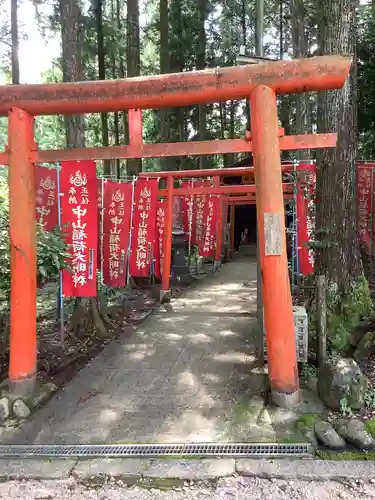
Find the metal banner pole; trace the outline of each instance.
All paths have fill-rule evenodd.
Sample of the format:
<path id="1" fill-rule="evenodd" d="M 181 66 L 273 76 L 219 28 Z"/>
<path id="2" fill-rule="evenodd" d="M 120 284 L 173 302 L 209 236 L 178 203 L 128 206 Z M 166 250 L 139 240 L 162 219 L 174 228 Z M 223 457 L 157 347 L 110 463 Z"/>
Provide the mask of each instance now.
<path id="1" fill-rule="evenodd" d="M 136 178 L 137 177 L 133 176 L 132 183 L 132 193 L 131 206 L 130 227 L 129 240 L 128 244 L 127 257 L 127 273 L 126 284 L 126 288 L 129 288 L 130 280 L 130 257 L 132 240 L 133 226 L 134 201 L 135 191 L 135 186 Z"/>
<path id="2" fill-rule="evenodd" d="M 60 346 L 63 347 L 65 342 L 64 316 L 64 308 L 63 289 L 63 285 L 62 272 L 60 269 L 59 278 L 59 292 L 60 298 L 59 296 L 60 304 L 59 302 L 60 312 Z M 57 163 L 56 169 L 57 167 L 57 190 L 58 194 L 57 198 L 58 210 L 58 224 L 61 232 L 61 221 L 62 223 L 61 214 L 61 198 L 62 194 L 60 191 L 60 175 L 61 165 Z"/>
<path id="3" fill-rule="evenodd" d="M 101 216 L 100 225 L 100 260 L 101 282 L 101 286 L 103 286 L 104 282 L 103 274 L 104 264 L 104 253 L 103 249 L 104 239 L 104 189 L 104 179 L 102 176 L 101 181 L 101 197 L 100 218 Z"/>

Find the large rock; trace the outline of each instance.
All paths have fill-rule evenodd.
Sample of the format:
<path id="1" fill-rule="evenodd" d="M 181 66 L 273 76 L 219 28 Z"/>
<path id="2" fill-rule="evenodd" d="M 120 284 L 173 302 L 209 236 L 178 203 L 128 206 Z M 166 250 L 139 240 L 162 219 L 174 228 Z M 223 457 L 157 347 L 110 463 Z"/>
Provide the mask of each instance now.
<path id="1" fill-rule="evenodd" d="M 369 331 L 363 336 L 359 342 L 356 350 L 354 353 L 354 357 L 357 362 L 360 362 L 368 359 L 370 355 L 375 352 L 375 331 Z"/>
<path id="2" fill-rule="evenodd" d="M 319 396 L 326 406 L 335 411 L 340 411 L 340 400 L 345 399 L 348 406 L 354 410 L 358 410 L 364 406 L 365 402 L 365 396 L 371 386 L 369 379 L 363 374 L 359 366 L 353 359 L 336 357 L 327 360 L 319 371 L 318 376 L 318 392 Z"/>
<path id="3" fill-rule="evenodd" d="M 10 417 L 11 407 L 10 401 L 8 398 L 4 397 L 0 399 L 0 421 L 2 422 L 9 418 Z"/>
<path id="4" fill-rule="evenodd" d="M 334 450 L 343 450 L 346 446 L 345 440 L 338 434 L 329 422 L 323 421 L 319 421 L 315 423 L 314 429 L 315 433 L 318 440 L 324 445 Z"/>
<path id="5" fill-rule="evenodd" d="M 353 418 L 346 422 L 343 420 L 339 420 L 337 424 L 337 430 L 341 435 L 344 438 L 350 443 L 356 447 L 362 450 L 367 450 L 375 448 L 375 442 L 371 435 L 367 431 L 364 423 L 360 420 L 356 418 Z"/>

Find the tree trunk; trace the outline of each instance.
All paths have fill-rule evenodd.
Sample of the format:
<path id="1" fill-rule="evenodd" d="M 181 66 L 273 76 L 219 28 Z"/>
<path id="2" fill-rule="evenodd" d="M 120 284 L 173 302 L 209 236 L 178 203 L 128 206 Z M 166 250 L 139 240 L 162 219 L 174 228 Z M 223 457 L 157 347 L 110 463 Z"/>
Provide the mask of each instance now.
<path id="1" fill-rule="evenodd" d="M 79 5 L 77 0 L 59 0 L 61 24 L 62 50 L 63 68 L 63 80 L 69 82 L 80 81 L 84 81 L 84 74 L 82 60 L 82 46 L 81 13 Z M 75 335 L 85 337 L 90 334 L 94 333 L 100 336 L 105 336 L 109 322 L 104 314 L 100 312 L 97 297 L 88 299 L 77 298 L 71 320 L 70 327 L 73 331 Z M 85 147 L 85 125 L 84 118 L 81 114 L 80 116 L 65 116 L 66 141 L 68 148 Z"/>
<path id="2" fill-rule="evenodd" d="M 18 23 L 18 0 L 11 0 L 11 40 L 12 48 L 11 46 L 12 64 L 12 84 L 20 84 L 19 54 L 19 46 Z"/>
<path id="3" fill-rule="evenodd" d="M 136 77 L 140 75 L 140 39 L 139 16 L 139 7 L 138 0 L 127 0 L 127 77 Z M 127 175 L 138 175 L 142 169 L 142 159 L 132 159 L 127 161 Z"/>
<path id="4" fill-rule="evenodd" d="M 125 59 L 124 50 L 121 48 L 124 46 L 120 43 L 119 52 L 116 59 L 119 61 L 119 74 L 120 78 L 125 78 L 126 74 L 125 69 Z M 117 32 L 118 36 L 123 33 L 122 16 L 121 4 L 120 0 L 116 0 L 116 15 L 115 15 L 117 22 Z M 128 144 L 128 127 L 127 112 L 124 110 L 121 114 L 122 118 L 123 132 L 123 144 Z M 125 170 L 127 173 L 127 160 L 123 160 L 122 164 L 125 166 Z M 119 123 L 119 129 L 121 128 Z M 121 166 L 121 160 L 120 163 Z"/>
<path id="5" fill-rule="evenodd" d="M 160 0 L 159 6 L 160 12 L 159 11 L 160 19 L 159 25 L 160 27 L 160 74 L 166 74 L 170 72 L 169 35 L 168 23 L 169 19 L 169 11 L 168 0 Z M 160 125 L 160 141 L 163 143 L 169 142 L 170 130 L 170 109 L 159 109 Z M 160 158 L 160 162 L 161 170 L 170 170 L 173 165 L 170 158 L 166 157 L 164 158 Z"/>
<path id="6" fill-rule="evenodd" d="M 338 136 L 336 149 L 326 149 L 319 151 L 316 202 L 316 239 L 321 241 L 316 264 L 318 273 L 326 275 L 330 289 L 336 291 L 341 301 L 354 290 L 362 276 L 362 268 L 357 235 L 356 188 L 357 131 L 356 92 L 357 83 L 356 64 L 356 37 L 355 0 L 320 0 L 320 15 L 319 44 L 320 54 L 353 54 L 353 64 L 349 76 L 342 90 L 320 93 L 318 100 L 318 131 L 322 133 L 337 131 Z"/>
<path id="7" fill-rule="evenodd" d="M 97 34 L 97 48 L 98 68 L 98 72 L 99 80 L 106 80 L 105 59 L 105 49 L 104 45 L 103 24 L 103 0 L 96 0 L 95 11 Z M 109 144 L 108 119 L 108 115 L 105 111 L 101 113 L 102 141 L 103 146 L 108 146 Z M 104 176 L 111 176 L 111 164 L 110 160 L 104 160 Z"/>
<path id="8" fill-rule="evenodd" d="M 263 48 L 264 26 L 264 0 L 256 0 L 256 18 L 255 41 L 255 48 L 257 56 L 262 57 L 263 55 Z"/>
<path id="9" fill-rule="evenodd" d="M 308 26 L 308 21 L 303 0 L 292 0 L 291 9 L 293 54 L 294 58 L 302 58 L 308 56 L 308 38 L 307 34 Z M 310 129 L 311 119 L 310 115 L 309 96 L 307 93 L 300 93 L 295 96 L 296 108 L 296 115 L 295 134 L 302 134 L 307 133 Z M 299 150 L 297 154 L 300 160 L 308 160 L 311 156 L 310 150 Z"/>
<path id="10" fill-rule="evenodd" d="M 199 20 L 199 29 L 197 49 L 196 64 L 197 71 L 205 69 L 206 63 L 206 38 L 205 25 L 207 6 L 207 0 L 199 0 L 198 4 Z M 207 137 L 206 108 L 205 104 L 198 105 L 198 134 L 199 140 L 205 140 Z M 201 169 L 205 169 L 207 164 L 207 157 L 203 154 L 199 159 L 199 165 Z"/>
<path id="11" fill-rule="evenodd" d="M 83 81 L 84 79 L 82 60 L 82 43 L 81 14 L 78 0 L 59 0 L 61 25 L 62 47 L 63 73 L 63 79 L 68 82 Z M 67 148 L 84 147 L 85 143 L 85 135 L 84 118 L 81 114 L 80 116 L 64 116 L 67 144 Z"/>
<path id="12" fill-rule="evenodd" d="M 116 34 L 116 30 L 117 24 L 120 20 L 116 20 L 117 10 L 115 4 L 115 0 L 111 0 L 111 20 L 113 33 L 112 40 L 112 44 L 113 48 L 111 52 L 111 62 L 112 78 L 114 79 L 118 78 L 116 51 L 117 46 L 116 42 L 119 35 L 120 31 Z M 114 114 L 114 141 L 116 146 L 120 145 L 120 124 L 119 113 L 117 110 Z M 116 178 L 119 179 L 120 177 L 120 169 L 121 163 L 120 159 L 117 159 L 113 161 L 114 163 L 114 169 Z"/>

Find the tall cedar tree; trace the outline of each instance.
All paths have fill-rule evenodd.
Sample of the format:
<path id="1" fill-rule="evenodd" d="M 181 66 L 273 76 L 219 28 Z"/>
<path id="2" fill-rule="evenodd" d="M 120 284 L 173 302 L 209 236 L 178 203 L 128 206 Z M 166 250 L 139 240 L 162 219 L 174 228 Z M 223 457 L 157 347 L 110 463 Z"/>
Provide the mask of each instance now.
<path id="1" fill-rule="evenodd" d="M 357 111 L 356 107 L 357 93 L 356 30 L 356 0 L 319 0 L 319 50 L 321 55 L 332 54 L 351 55 L 353 59 L 350 74 L 342 90 L 323 92 L 318 96 L 318 132 L 338 132 L 337 148 L 320 150 L 318 157 L 317 189 L 316 196 L 316 239 L 321 242 L 317 254 L 317 271 L 327 276 L 332 289 L 337 291 L 342 300 L 355 288 L 362 274 L 362 268 L 357 233 L 357 221 L 355 187 L 357 151 Z"/>

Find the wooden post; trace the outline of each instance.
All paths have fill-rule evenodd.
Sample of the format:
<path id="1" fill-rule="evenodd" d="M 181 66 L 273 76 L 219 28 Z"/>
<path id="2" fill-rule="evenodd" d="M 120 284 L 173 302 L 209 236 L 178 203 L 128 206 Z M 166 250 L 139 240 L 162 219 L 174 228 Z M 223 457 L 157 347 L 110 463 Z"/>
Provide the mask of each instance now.
<path id="1" fill-rule="evenodd" d="M 170 280 L 172 249 L 172 238 L 173 216 L 173 199 L 174 177 L 170 176 L 167 180 L 167 196 L 165 212 L 164 241 L 164 260 L 162 282 L 162 287 L 160 293 L 160 300 L 162 303 L 170 301 L 171 297 Z"/>
<path id="2" fill-rule="evenodd" d="M 224 213 L 223 209 L 223 205 L 222 196 L 219 196 L 218 201 L 217 225 L 216 232 L 216 243 L 214 265 L 214 271 L 218 270 L 221 267 L 222 257 L 223 229 L 223 213 Z M 214 177 L 214 187 L 220 187 L 220 177 Z"/>
<path id="3" fill-rule="evenodd" d="M 326 345 L 327 323 L 327 316 L 326 293 L 326 281 L 325 276 L 321 275 L 317 277 L 316 288 L 316 305 L 317 317 L 316 348 L 317 364 L 319 368 L 322 366 L 326 358 Z"/>
<path id="4" fill-rule="evenodd" d="M 10 349 L 9 372 L 9 387 L 12 392 L 18 395 L 28 395 L 33 389 L 36 381 L 37 363 L 36 318 L 36 229 L 35 202 L 36 198 L 34 165 L 31 161 L 31 153 L 35 147 L 33 130 L 34 120 L 32 116 L 17 108 L 12 108 L 9 113 L 8 141 L 9 167 L 8 177 L 9 187 L 9 221 L 11 277 L 10 320 Z"/>
<path id="5" fill-rule="evenodd" d="M 234 247 L 235 241 L 234 243 L 235 237 L 235 206 L 236 205 L 232 204 L 230 206 L 230 249 L 232 254 L 234 251 Z"/>
<path id="6" fill-rule="evenodd" d="M 288 273 L 284 206 L 279 145 L 277 108 L 275 92 L 267 86 L 259 85 L 252 93 L 250 98 L 251 112 L 251 129 L 255 169 L 257 216 L 264 316 L 268 357 L 268 368 L 273 402 L 283 407 L 292 407 L 298 400 L 299 388 L 292 302 Z"/>
<path id="7" fill-rule="evenodd" d="M 142 120 L 142 109 L 129 109 L 128 113 L 129 129 L 129 141 L 130 145 L 135 145 L 139 146 L 143 143 Z"/>

